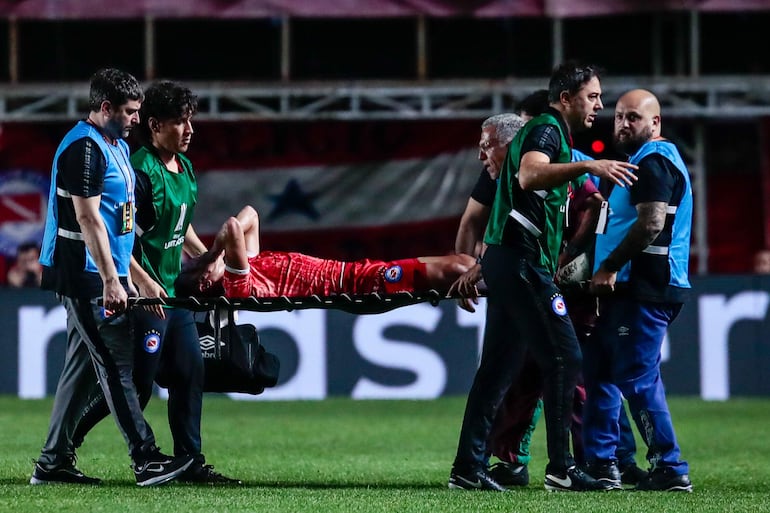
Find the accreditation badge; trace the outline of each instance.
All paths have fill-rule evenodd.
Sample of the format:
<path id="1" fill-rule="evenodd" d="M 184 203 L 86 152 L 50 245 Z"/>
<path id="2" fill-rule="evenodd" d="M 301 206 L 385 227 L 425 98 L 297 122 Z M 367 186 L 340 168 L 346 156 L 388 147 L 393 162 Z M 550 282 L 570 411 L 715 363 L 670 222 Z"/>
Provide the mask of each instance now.
<path id="1" fill-rule="evenodd" d="M 120 204 L 119 208 L 121 209 L 121 217 L 122 221 L 120 234 L 126 234 L 131 233 L 134 229 L 134 221 L 133 202 L 128 202 Z"/>

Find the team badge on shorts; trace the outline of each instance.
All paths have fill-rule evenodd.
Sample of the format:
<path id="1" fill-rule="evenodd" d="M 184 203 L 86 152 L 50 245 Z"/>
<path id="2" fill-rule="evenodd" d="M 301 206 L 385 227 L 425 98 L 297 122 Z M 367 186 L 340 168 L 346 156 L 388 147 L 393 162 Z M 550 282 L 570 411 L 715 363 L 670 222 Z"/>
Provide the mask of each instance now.
<path id="1" fill-rule="evenodd" d="M 161 344 L 160 335 L 158 332 L 153 330 L 145 334 L 143 345 L 144 349 L 147 353 L 153 354 L 157 352 L 160 348 Z"/>
<path id="2" fill-rule="evenodd" d="M 400 281 L 403 275 L 403 271 L 402 267 L 398 265 L 394 265 L 385 269 L 384 274 L 384 278 L 387 282 L 391 283 L 395 283 Z"/>
<path id="3" fill-rule="evenodd" d="M 567 313 L 567 308 L 564 299 L 561 294 L 556 294 L 551 297 L 551 307 L 554 313 L 559 316 L 565 316 Z"/>

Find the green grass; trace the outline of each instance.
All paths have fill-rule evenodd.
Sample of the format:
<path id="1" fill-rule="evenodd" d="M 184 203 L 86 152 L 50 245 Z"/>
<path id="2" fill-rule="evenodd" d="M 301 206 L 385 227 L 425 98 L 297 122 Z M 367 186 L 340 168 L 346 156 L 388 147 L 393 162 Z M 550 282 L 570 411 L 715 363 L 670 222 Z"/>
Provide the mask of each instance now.
<path id="1" fill-rule="evenodd" d="M 51 401 L 27 401 L 0 396 L 0 511 L 17 512 L 255 512 L 469 512 L 681 512 L 770 511 L 770 444 L 766 438 L 770 416 L 770 400 L 733 400 L 719 404 L 675 397 L 670 403 L 684 456 L 689 460 L 695 491 L 691 494 L 621 492 L 594 494 L 548 493 L 542 487 L 545 448 L 543 425 L 534 438 L 530 486 L 507 494 L 449 491 L 445 486 L 454 454 L 465 398 L 450 398 L 431 401 L 357 401 L 338 399 L 315 402 L 235 402 L 214 395 L 205 399 L 203 424 L 204 450 L 210 463 L 223 473 L 243 479 L 246 485 L 236 488 L 216 488 L 175 484 L 143 490 L 135 486 L 124 444 L 111 418 L 96 428 L 80 451 L 79 467 L 88 474 L 102 477 L 106 483 L 98 487 L 60 485 L 32 487 L 27 484 L 34 460 L 44 440 Z M 165 403 L 153 399 L 147 412 L 162 449 L 172 450 L 165 414 Z"/>

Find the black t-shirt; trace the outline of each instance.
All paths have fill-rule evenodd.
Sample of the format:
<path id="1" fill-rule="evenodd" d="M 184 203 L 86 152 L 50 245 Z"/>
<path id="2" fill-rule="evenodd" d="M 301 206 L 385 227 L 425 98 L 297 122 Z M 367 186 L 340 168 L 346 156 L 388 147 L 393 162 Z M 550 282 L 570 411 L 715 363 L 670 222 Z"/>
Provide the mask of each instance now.
<path id="1" fill-rule="evenodd" d="M 135 172 L 135 194 L 136 210 L 135 217 L 136 225 L 145 231 L 149 229 L 154 225 L 156 220 L 152 194 L 152 184 L 150 179 L 145 171 L 136 169 Z"/>
<path id="2" fill-rule="evenodd" d="M 57 186 L 67 191 L 73 195 L 87 198 L 99 195 L 103 192 L 103 183 L 107 165 L 105 157 L 97 143 L 87 136 L 75 141 L 66 148 L 61 154 L 58 161 Z"/>
<path id="3" fill-rule="evenodd" d="M 533 151 L 538 151 L 547 155 L 552 163 L 558 157 L 561 151 L 561 134 L 559 128 L 555 125 L 545 124 L 534 127 L 522 143 L 520 154 L 522 156 L 528 152 Z"/>
<path id="4" fill-rule="evenodd" d="M 658 153 L 652 153 L 642 159 L 639 163 L 638 180 L 629 190 L 631 205 L 649 202 L 663 202 L 674 205 L 678 205 L 680 200 L 684 184 L 682 175 L 670 160 Z"/>
<path id="5" fill-rule="evenodd" d="M 482 169 L 478 179 L 471 194 L 471 198 L 483 205 L 489 207 L 493 204 L 497 188 L 497 181 L 492 179 L 486 169 Z"/>
<path id="6" fill-rule="evenodd" d="M 679 206 L 683 198 L 686 187 L 685 178 L 671 161 L 659 153 L 652 153 L 639 161 L 638 179 L 629 190 L 629 200 L 632 205 L 653 202 L 662 202 L 672 206 Z M 649 301 L 684 302 L 688 294 L 688 290 L 669 286 L 670 278 L 670 269 L 667 256 L 643 252 L 633 257 L 629 282 L 631 293 L 637 298 Z M 672 240 L 675 215 L 669 212 L 666 216 L 666 221 L 662 230 L 650 246 L 669 247 Z"/>
<path id="7" fill-rule="evenodd" d="M 103 193 L 105 175 L 107 167 L 106 159 L 98 144 L 90 138 L 84 137 L 73 142 L 61 153 L 57 162 L 56 187 L 66 191 L 71 195 L 86 198 L 97 196 Z M 52 290 L 69 297 L 98 297 L 102 292 L 103 283 L 98 273 L 84 271 L 86 252 L 84 241 L 61 237 L 57 241 L 54 256 L 55 267 L 44 266 L 43 271 L 42 288 Z M 77 219 L 72 198 L 60 195 L 57 198 L 57 227 L 67 231 L 78 233 L 81 229 Z"/>

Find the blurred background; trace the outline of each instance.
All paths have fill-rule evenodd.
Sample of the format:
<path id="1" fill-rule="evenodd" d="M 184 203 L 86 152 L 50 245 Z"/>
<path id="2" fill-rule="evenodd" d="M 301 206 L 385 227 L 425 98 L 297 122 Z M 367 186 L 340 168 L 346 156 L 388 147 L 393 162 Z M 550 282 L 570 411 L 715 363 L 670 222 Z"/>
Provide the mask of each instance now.
<path id="1" fill-rule="evenodd" d="M 0 253 L 11 262 L 33 223 L 41 223 L 43 207 L 24 186 L 32 177 L 8 176 L 21 171 L 48 177 L 53 152 L 62 134 L 86 112 L 87 80 L 98 67 L 117 66 L 146 81 L 164 77 L 184 81 L 202 97 L 190 153 L 202 183 L 200 213 L 194 222 L 204 236 L 212 234 L 225 217 L 247 202 L 262 211 L 267 246 L 339 258 L 386 258 L 445 253 L 451 249 L 456 225 L 479 167 L 475 162 L 480 121 L 489 115 L 505 111 L 535 89 L 545 87 L 553 65 L 574 57 L 606 67 L 604 115 L 595 129 L 576 138 L 576 145 L 596 157 L 611 156 L 611 112 L 618 94 L 631 87 L 646 86 L 662 98 L 665 135 L 678 143 L 691 168 L 697 203 L 692 268 L 697 274 L 751 272 L 754 254 L 769 244 L 766 199 L 770 191 L 767 138 L 770 103 L 770 54 L 764 50 L 763 30 L 770 25 L 770 1 L 724 1 L 426 0 L 292 1 L 222 0 L 133 2 L 117 5 L 79 0 L 19 0 L 0 3 Z"/>
<path id="2" fill-rule="evenodd" d="M 647 87 L 662 100 L 664 135 L 678 144 L 692 175 L 695 203 L 691 272 L 705 293 L 712 289 L 726 299 L 721 312 L 730 311 L 728 297 L 748 288 L 765 289 L 754 273 L 770 273 L 770 192 L 770 52 L 765 52 L 770 0 L 213 0 L 106 2 L 83 0 L 2 0 L 0 10 L 0 283 L 11 284 L 14 266 L 42 233 L 52 155 L 63 134 L 87 111 L 88 78 L 103 66 L 123 67 L 145 83 L 163 77 L 186 82 L 201 98 L 190 155 L 198 174 L 201 195 L 193 225 L 208 241 L 224 219 L 248 203 L 261 211 L 264 247 L 342 259 L 407 257 L 450 252 L 461 213 L 480 169 L 476 148 L 482 119 L 508 110 L 534 90 L 546 87 L 552 66 L 572 57 L 606 68 L 603 83 L 605 109 L 594 129 L 575 138 L 576 147 L 597 158 L 612 157 L 611 118 L 616 98 L 630 88 Z M 747 366 L 770 364 L 770 352 L 761 338 L 768 297 L 764 294 L 732 317 L 763 320 L 749 329 L 750 350 L 739 352 Z M 748 393 L 767 392 L 760 375 L 732 366 L 732 374 L 752 375 Z M 698 339 L 692 348 L 695 368 L 682 392 L 698 392 Z M 707 330 L 696 311 L 686 328 L 689 334 Z M 452 389 L 464 393 L 465 377 Z"/>

